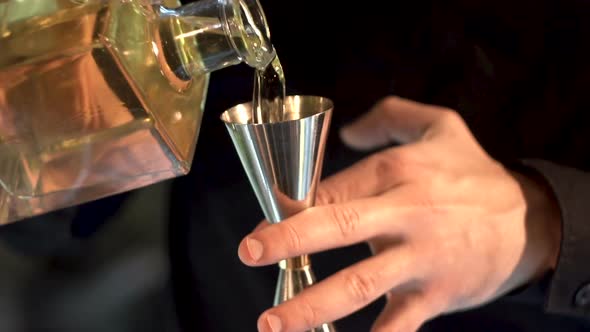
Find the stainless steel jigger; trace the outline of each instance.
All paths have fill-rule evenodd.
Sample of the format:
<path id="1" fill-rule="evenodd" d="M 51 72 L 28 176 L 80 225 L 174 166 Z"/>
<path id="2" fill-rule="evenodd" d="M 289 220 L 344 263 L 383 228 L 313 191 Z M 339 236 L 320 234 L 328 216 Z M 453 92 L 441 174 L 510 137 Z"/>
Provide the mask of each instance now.
<path id="1" fill-rule="evenodd" d="M 272 223 L 277 223 L 315 204 L 316 188 L 321 175 L 325 145 L 333 108 L 333 102 L 327 98 L 315 96 L 287 96 L 285 103 L 284 121 L 252 124 L 252 112 L 250 103 L 238 105 L 224 112 L 221 117 L 225 123 L 266 219 Z M 274 303 L 276 305 L 291 298 L 305 288 L 315 283 L 315 278 L 309 257 L 305 255 L 284 260 L 279 263 L 279 273 Z M 331 323 L 326 323 L 310 331 L 317 332 L 325 332 L 336 331 Z"/>

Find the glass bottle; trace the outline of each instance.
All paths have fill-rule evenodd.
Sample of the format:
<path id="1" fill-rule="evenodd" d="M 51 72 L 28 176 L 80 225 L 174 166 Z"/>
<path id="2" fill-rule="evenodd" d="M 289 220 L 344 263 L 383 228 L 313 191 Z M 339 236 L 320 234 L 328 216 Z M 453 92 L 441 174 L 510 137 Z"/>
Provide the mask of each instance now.
<path id="1" fill-rule="evenodd" d="M 275 56 L 263 11 L 258 0 L 200 0 L 183 6 L 176 0 L 0 0 L 0 224 L 6 223 L 145 186 L 189 172 L 199 131 L 210 72 L 244 62 L 255 68 L 264 68 Z"/>

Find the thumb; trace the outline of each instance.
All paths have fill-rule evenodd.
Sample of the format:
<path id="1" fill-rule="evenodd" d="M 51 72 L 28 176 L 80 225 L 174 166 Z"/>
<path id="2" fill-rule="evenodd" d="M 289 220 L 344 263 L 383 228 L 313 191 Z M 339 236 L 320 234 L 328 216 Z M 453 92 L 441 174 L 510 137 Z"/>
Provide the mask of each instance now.
<path id="1" fill-rule="evenodd" d="M 340 134 L 341 138 L 349 147 L 361 150 L 367 150 L 376 148 L 393 143 L 408 143 L 419 140 L 436 122 L 444 113 L 443 108 L 431 105 L 424 104 L 394 96 L 385 98 L 379 102 L 368 112 L 351 124 L 341 129 Z"/>

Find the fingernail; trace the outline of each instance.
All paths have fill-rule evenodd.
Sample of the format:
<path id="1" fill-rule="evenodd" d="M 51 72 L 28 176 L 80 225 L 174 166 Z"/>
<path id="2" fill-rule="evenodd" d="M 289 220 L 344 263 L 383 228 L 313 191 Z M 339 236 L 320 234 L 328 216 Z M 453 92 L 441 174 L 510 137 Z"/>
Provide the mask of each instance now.
<path id="1" fill-rule="evenodd" d="M 280 319 L 278 316 L 270 314 L 268 314 L 266 318 L 266 321 L 268 326 L 272 332 L 280 332 L 282 328 L 282 324 Z"/>
<path id="2" fill-rule="evenodd" d="M 258 261 L 261 257 L 263 253 L 263 246 L 261 242 L 257 240 L 250 238 L 246 239 L 246 244 L 249 254 L 253 261 Z"/>

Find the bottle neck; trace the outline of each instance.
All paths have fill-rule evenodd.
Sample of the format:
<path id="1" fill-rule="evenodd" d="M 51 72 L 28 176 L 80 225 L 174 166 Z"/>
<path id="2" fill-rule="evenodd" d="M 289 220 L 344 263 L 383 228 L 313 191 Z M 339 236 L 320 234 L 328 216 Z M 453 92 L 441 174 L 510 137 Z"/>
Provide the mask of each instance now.
<path id="1" fill-rule="evenodd" d="M 253 68 L 263 68 L 272 61 L 275 55 L 275 51 L 270 41 L 270 36 L 263 11 L 257 0 L 200 0 L 175 9 L 160 7 L 159 32 L 163 41 L 163 51 L 168 63 L 178 77 L 187 78 L 197 75 L 208 73 L 244 62 Z"/>
<path id="2" fill-rule="evenodd" d="M 276 54 L 273 46 L 270 40 L 270 34 L 264 13 L 258 0 L 219 0 L 223 5 L 223 20 L 225 24 L 226 34 L 232 43 L 234 48 L 242 61 L 254 68 L 265 68 L 274 58 Z"/>

